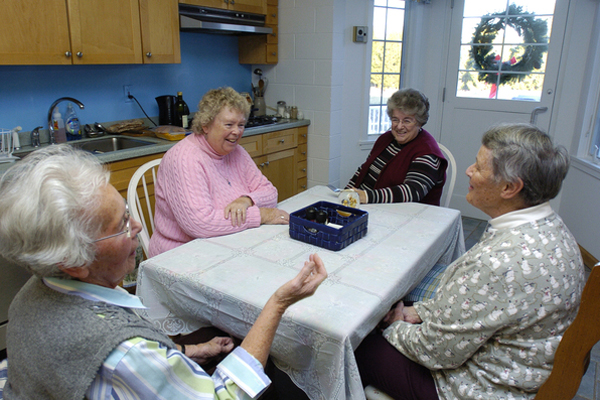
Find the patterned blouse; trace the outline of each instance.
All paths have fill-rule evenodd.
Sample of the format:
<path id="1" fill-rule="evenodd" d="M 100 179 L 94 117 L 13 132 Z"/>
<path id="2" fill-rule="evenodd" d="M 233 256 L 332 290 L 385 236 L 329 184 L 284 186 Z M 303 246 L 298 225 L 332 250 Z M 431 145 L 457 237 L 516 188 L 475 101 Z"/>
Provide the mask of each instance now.
<path id="1" fill-rule="evenodd" d="M 413 324 L 397 321 L 384 332 L 386 339 L 408 358 L 431 369 L 440 399 L 533 399 L 537 391 L 550 374 L 556 349 L 564 332 L 574 319 L 577 312 L 584 284 L 584 267 L 576 241 L 558 215 L 554 213 L 549 202 L 534 207 L 505 214 L 490 221 L 490 225 L 478 243 L 446 269 L 434 299 L 413 304 L 423 323 Z"/>

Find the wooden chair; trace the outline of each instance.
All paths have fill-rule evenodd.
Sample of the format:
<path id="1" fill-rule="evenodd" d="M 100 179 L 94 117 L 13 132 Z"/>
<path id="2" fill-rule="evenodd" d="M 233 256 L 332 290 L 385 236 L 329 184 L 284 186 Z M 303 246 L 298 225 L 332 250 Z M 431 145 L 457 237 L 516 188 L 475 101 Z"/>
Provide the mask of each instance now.
<path id="1" fill-rule="evenodd" d="M 154 219 L 153 215 L 154 197 L 154 183 L 156 180 L 156 174 L 160 163 L 162 159 L 156 159 L 148 162 L 139 167 L 132 177 L 128 186 L 127 199 L 130 211 L 131 217 L 142 224 L 143 230 L 138 234 L 138 238 L 141 244 L 146 257 L 148 257 L 148 249 L 150 238 L 154 229 Z M 151 170 L 151 180 L 145 175 Z M 142 203 L 141 199 L 146 201 Z"/>
<path id="2" fill-rule="evenodd" d="M 582 378 L 586 371 L 590 361 L 590 353 L 592 348 L 600 339 L 600 262 L 592 268 L 583 291 L 580 307 L 576 318 L 565 332 L 556 352 L 552 371 L 550 376 L 537 393 L 535 400 L 563 400 L 572 399 L 578 391 Z"/>

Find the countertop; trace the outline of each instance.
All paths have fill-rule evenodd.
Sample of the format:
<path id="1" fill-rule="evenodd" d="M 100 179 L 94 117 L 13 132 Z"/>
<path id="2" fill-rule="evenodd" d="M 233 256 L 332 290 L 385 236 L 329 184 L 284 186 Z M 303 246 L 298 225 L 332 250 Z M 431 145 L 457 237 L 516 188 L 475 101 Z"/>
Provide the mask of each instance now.
<path id="1" fill-rule="evenodd" d="M 153 137 L 139 137 L 140 140 L 155 142 L 157 145 L 151 145 L 105 153 L 96 155 L 102 163 L 107 163 L 129 159 L 154 154 L 165 152 L 175 145 L 179 141 L 171 141 Z M 310 120 L 305 119 L 301 120 L 289 120 L 282 120 L 275 124 L 267 125 L 245 129 L 244 136 L 251 136 L 281 130 L 310 125 Z M 0 176 L 13 165 L 13 162 L 0 163 Z M 32 146 L 22 146 L 19 151 L 22 152 L 33 150 Z M 42 147 L 49 146 L 46 142 Z M 83 139 L 79 142 L 86 140 L 94 140 L 92 139 Z"/>

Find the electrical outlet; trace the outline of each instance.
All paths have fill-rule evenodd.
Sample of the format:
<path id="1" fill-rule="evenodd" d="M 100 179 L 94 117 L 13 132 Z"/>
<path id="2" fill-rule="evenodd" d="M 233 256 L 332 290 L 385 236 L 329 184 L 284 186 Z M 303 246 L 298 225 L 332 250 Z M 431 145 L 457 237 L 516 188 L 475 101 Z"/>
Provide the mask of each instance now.
<path id="1" fill-rule="evenodd" d="M 367 26 L 354 26 L 353 29 L 353 41 L 356 42 L 361 42 L 366 43 L 367 41 L 367 33 L 368 29 Z"/>
<path id="2" fill-rule="evenodd" d="M 132 85 L 124 85 L 123 88 L 125 100 L 125 102 L 130 102 L 134 101 L 128 96 L 132 93 L 131 92 Z"/>

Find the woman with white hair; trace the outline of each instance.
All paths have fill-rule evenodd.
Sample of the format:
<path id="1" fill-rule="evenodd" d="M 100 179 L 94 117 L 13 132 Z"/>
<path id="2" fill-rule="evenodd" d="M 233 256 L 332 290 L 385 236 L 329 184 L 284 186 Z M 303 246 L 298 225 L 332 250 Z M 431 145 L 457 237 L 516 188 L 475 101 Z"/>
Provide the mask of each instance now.
<path id="1" fill-rule="evenodd" d="M 282 315 L 290 305 L 312 294 L 327 275 L 322 262 L 315 253 L 297 276 L 277 290 L 270 298 L 240 347 L 235 348 L 231 337 L 216 337 L 206 343 L 182 345 L 176 344 L 150 322 L 138 316 L 135 310 L 145 308 L 139 299 L 116 285 L 133 270 L 141 225 L 130 217 L 126 202 L 109 182 L 109 174 L 93 155 L 72 148 L 65 144 L 36 151 L 9 169 L 0 179 L 0 255 L 23 266 L 34 274 L 17 295 L 10 306 L 7 334 L 8 368 L 5 360 L 0 367 L 0 377 L 8 377 L 0 397 L 7 399 L 58 399 L 157 398 L 190 399 L 207 398 L 230 399 L 254 397 L 263 392 L 270 383 L 264 371 L 271 343 Z M 234 350 L 218 364 L 215 374 L 210 376 L 195 361 L 202 363 Z"/>
<path id="2" fill-rule="evenodd" d="M 507 124 L 494 127 L 485 133 L 475 163 L 466 170 L 469 181 L 468 202 L 490 216 L 489 226 L 478 243 L 445 269 L 434 298 L 406 306 L 401 302 L 391 310 L 383 321 L 384 333 L 369 335 L 359 346 L 356 355 L 363 385 L 373 385 L 396 399 L 532 399 L 550 374 L 556 350 L 563 334 L 576 316 L 585 280 L 583 264 L 576 241 L 549 203 L 559 192 L 569 166 L 569 158 L 565 148 L 553 146 L 550 137 L 534 126 L 523 124 Z"/>

